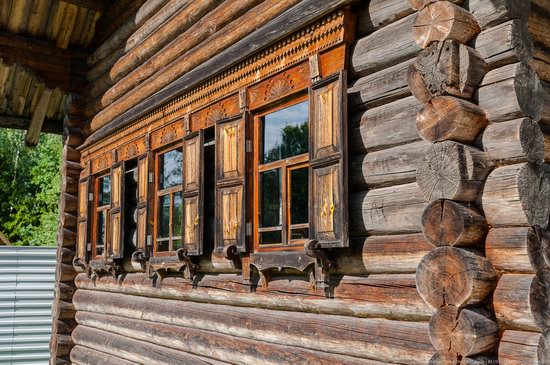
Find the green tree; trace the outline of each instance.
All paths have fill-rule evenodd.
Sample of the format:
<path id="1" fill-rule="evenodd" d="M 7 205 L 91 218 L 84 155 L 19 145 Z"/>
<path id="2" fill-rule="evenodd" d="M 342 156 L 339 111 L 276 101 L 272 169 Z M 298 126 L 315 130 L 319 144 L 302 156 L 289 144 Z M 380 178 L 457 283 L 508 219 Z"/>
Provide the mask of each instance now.
<path id="1" fill-rule="evenodd" d="M 58 205 L 60 190 L 60 169 L 62 144 L 61 137 L 47 134 L 42 135 L 38 146 L 34 149 L 26 148 L 24 144 L 24 132 L 14 130 L 0 129 L 0 229 L 10 240 L 14 245 L 55 245 L 58 219 Z"/>

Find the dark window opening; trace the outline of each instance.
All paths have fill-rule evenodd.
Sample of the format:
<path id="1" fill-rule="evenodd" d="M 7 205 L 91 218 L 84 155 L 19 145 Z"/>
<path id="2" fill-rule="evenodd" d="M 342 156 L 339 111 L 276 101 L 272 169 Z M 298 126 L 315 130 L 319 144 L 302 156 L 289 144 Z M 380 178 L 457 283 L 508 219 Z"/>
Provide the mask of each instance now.
<path id="1" fill-rule="evenodd" d="M 126 257 L 130 257 L 135 252 L 137 245 L 137 215 L 138 193 L 138 181 L 137 160 L 126 161 L 126 169 L 124 183 L 124 253 Z"/>
<path id="2" fill-rule="evenodd" d="M 204 252 L 211 252 L 214 250 L 215 232 L 215 152 L 216 148 L 215 143 L 215 130 L 213 127 L 205 130 L 204 135 L 204 210 L 203 214 L 204 218 L 204 223 L 203 227 L 204 231 L 203 238 L 203 246 Z"/>

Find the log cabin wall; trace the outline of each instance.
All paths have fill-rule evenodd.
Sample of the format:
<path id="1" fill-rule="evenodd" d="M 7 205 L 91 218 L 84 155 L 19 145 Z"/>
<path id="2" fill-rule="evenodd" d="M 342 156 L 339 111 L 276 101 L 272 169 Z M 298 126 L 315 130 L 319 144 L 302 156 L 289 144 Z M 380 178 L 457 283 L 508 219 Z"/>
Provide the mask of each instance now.
<path id="1" fill-rule="evenodd" d="M 244 363 L 249 364 L 456 364 L 479 364 L 499 358 L 509 364 L 545 364 L 548 360 L 548 262 L 541 252 L 547 250 L 548 178 L 543 159 L 545 111 L 544 76 L 548 71 L 544 33 L 534 24 L 549 13 L 532 10 L 545 4 L 541 0 L 530 9 L 512 0 L 439 1 L 375 0 L 352 3 L 357 24 L 348 62 L 349 248 L 330 252 L 335 263 L 326 289 L 316 289 L 307 275 L 290 269 L 275 273 L 250 289 L 251 275 L 221 256 L 201 256 L 194 277 L 169 276 L 162 279 L 134 269 L 116 276 L 78 274 L 73 281 L 77 289 L 71 300 L 76 328 L 67 325 L 57 337 L 73 332 L 66 348 L 58 354 L 57 363 L 94 364 Z M 125 22 L 92 54 L 86 112 L 96 137 L 116 118 L 231 45 L 253 29 L 267 25 L 280 14 L 295 8 L 300 1 L 221 1 L 168 2 L 151 12 L 146 20 Z M 452 15 L 449 34 L 429 33 L 430 17 L 442 10 Z M 431 176 L 446 176 L 457 186 L 432 185 Z M 111 131 L 97 140 L 117 143 Z M 81 151 L 84 159 L 95 147 L 91 144 Z M 435 61 L 432 50 L 444 55 Z M 446 165 L 437 160 L 446 155 Z"/>

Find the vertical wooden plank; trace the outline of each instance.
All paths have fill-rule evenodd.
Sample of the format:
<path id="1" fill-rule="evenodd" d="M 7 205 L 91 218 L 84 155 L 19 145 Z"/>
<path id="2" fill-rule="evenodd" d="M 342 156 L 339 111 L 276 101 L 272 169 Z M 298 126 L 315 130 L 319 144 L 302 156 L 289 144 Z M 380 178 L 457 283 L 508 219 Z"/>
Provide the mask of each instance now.
<path id="1" fill-rule="evenodd" d="M 114 165 L 111 170 L 111 196 L 110 227 L 111 231 L 110 240 L 110 247 L 104 250 L 109 253 L 111 258 L 123 258 L 124 254 L 123 250 L 124 246 L 124 198 L 124 181 L 125 163 L 121 162 Z"/>
<path id="2" fill-rule="evenodd" d="M 330 76 L 314 84 L 310 91 L 310 213 L 310 238 L 318 240 L 322 247 L 347 247 L 349 243 L 347 230 L 348 224 L 347 179 L 347 127 L 346 74 L 343 70 L 341 73 Z"/>
<path id="3" fill-rule="evenodd" d="M 183 238 L 184 246 L 187 250 L 188 255 L 201 255 L 203 252 L 203 233 L 204 191 L 203 185 L 204 165 L 204 132 L 200 131 L 189 135 L 184 139 L 183 156 L 184 161 L 183 188 L 183 229 L 184 227 Z"/>

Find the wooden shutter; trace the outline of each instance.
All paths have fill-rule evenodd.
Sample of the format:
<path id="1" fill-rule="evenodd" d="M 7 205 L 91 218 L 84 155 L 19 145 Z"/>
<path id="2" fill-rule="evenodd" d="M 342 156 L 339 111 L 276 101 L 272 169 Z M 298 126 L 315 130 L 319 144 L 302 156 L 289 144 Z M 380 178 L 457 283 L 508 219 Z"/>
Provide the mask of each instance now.
<path id="1" fill-rule="evenodd" d="M 246 175 L 246 151 L 245 147 L 246 141 L 245 131 L 246 121 L 246 114 L 238 117 L 218 122 L 216 126 L 216 242 L 215 247 L 217 252 L 221 252 L 225 246 L 236 245 L 238 252 L 246 252 L 246 225 L 245 221 L 246 207 L 245 203 Z"/>
<path id="2" fill-rule="evenodd" d="M 93 199 L 92 199 L 92 188 L 91 177 L 87 177 L 79 181 L 79 197 L 77 237 L 77 250 L 76 254 L 77 258 L 83 261 L 88 262 L 90 258 L 91 250 L 91 231 L 90 222 L 88 218 L 92 208 Z"/>
<path id="3" fill-rule="evenodd" d="M 110 236 L 110 245 L 106 250 L 111 258 L 123 258 L 124 240 L 124 183 L 125 175 L 124 162 L 113 165 L 111 172 L 111 199 L 110 222 L 111 233 Z"/>
<path id="4" fill-rule="evenodd" d="M 151 152 L 138 158 L 137 166 L 138 172 L 138 191 L 136 233 L 137 240 L 136 245 L 137 251 L 144 253 L 147 258 L 150 254 L 147 242 L 148 241 L 147 236 L 152 234 L 150 231 L 152 226 L 149 221 L 151 216 L 152 216 L 149 211 L 150 207 L 149 201 L 151 201 L 150 196 L 152 189 L 152 181 L 150 181 L 149 176 L 154 172 L 153 158 Z"/>
<path id="5" fill-rule="evenodd" d="M 204 165 L 203 161 L 204 149 L 204 133 L 201 131 L 187 136 L 184 141 L 183 156 L 183 238 L 184 246 L 187 250 L 188 255 L 201 255 L 203 252 L 203 198 L 204 193 L 203 184 L 203 177 Z"/>
<path id="6" fill-rule="evenodd" d="M 343 71 L 316 82 L 310 89 L 310 139 L 309 143 L 310 155 L 310 218 L 311 237 L 318 240 L 322 247 L 348 247 L 347 162 L 347 126 L 346 73 Z"/>

